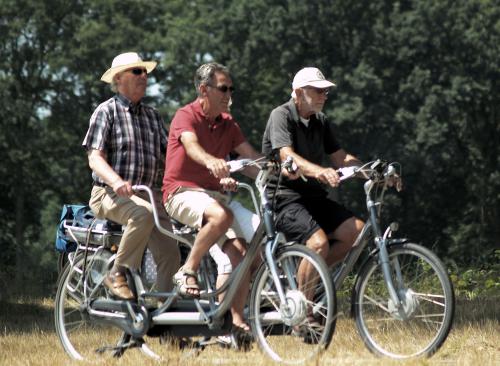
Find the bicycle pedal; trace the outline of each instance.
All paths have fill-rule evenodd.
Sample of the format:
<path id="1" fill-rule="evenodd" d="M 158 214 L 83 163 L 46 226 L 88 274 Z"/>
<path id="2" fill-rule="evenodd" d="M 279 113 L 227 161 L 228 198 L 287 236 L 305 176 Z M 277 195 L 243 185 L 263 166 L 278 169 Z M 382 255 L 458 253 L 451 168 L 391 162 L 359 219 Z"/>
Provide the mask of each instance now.
<path id="1" fill-rule="evenodd" d="M 235 346 L 234 342 L 231 336 L 229 335 L 223 335 L 221 336 L 217 336 L 214 342 L 223 348 L 231 348 Z"/>

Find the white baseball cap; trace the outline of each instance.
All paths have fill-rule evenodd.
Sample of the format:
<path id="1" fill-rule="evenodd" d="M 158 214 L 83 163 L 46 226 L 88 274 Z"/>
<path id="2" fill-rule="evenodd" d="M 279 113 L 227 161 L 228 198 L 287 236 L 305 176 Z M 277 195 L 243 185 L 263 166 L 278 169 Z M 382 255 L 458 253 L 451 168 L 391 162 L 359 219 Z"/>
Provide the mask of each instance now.
<path id="1" fill-rule="evenodd" d="M 130 69 L 136 67 L 144 67 L 149 74 L 156 66 L 158 62 L 152 61 L 144 61 L 140 58 L 138 54 L 134 52 L 127 52 L 119 55 L 114 58 L 111 67 L 102 75 L 101 80 L 107 83 L 112 83 L 113 78 L 116 74 L 125 70 Z"/>
<path id="2" fill-rule="evenodd" d="M 296 73 L 292 85 L 292 89 L 295 90 L 307 86 L 311 86 L 317 88 L 327 88 L 335 86 L 335 84 L 327 80 L 319 69 L 314 67 L 305 67 Z"/>

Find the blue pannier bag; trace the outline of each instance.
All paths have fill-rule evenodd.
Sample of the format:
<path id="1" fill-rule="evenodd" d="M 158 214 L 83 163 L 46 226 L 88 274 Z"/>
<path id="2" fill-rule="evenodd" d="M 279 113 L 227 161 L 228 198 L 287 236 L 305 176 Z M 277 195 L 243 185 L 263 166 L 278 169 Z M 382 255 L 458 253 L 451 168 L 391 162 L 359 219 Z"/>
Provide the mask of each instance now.
<path id="1" fill-rule="evenodd" d="M 93 245 L 109 247 L 119 244 L 122 234 L 122 225 L 103 219 L 97 219 L 88 205 L 79 205 L 65 204 L 62 209 L 60 221 L 57 229 L 55 245 L 58 252 L 71 252 L 76 250 L 77 244 L 84 245 Z"/>
<path id="2" fill-rule="evenodd" d="M 89 228 L 94 220 L 94 215 L 89 206 L 85 205 L 79 205 L 65 204 L 62 209 L 60 221 L 57 229 L 55 245 L 57 250 L 60 252 L 73 252 L 76 248 L 76 242 L 67 232 L 65 226 L 79 227 L 84 228 Z"/>

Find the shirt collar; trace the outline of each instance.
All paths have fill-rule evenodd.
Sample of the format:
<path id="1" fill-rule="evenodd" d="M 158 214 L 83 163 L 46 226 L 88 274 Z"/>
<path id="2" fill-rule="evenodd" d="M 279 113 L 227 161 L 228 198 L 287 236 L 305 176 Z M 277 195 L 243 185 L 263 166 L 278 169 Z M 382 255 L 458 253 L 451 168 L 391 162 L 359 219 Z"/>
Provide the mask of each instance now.
<path id="1" fill-rule="evenodd" d="M 123 95 L 119 93 L 117 93 L 115 97 L 125 108 L 125 109 L 133 114 L 138 114 L 140 111 L 142 106 L 141 101 L 140 101 L 135 104 L 131 102 L 128 98 Z"/>
<path id="2" fill-rule="evenodd" d="M 292 119 L 296 122 L 300 122 L 300 118 L 298 112 L 297 107 L 293 98 L 292 97 L 288 103 L 291 114 Z"/>
<path id="3" fill-rule="evenodd" d="M 200 119 L 208 123 L 211 128 L 215 126 L 217 126 L 224 123 L 228 118 L 228 114 L 223 113 L 216 117 L 214 121 L 210 120 L 203 110 L 199 98 L 192 103 L 193 111 L 202 118 Z"/>
<path id="4" fill-rule="evenodd" d="M 294 121 L 298 124 L 301 123 L 301 119 L 297 109 L 297 107 L 293 98 L 292 97 L 288 103 L 288 104 L 292 119 Z M 307 127 L 312 124 L 311 123 L 313 120 L 318 119 L 318 114 L 312 114 L 309 119 L 309 124 L 305 124 L 303 125 Z"/>

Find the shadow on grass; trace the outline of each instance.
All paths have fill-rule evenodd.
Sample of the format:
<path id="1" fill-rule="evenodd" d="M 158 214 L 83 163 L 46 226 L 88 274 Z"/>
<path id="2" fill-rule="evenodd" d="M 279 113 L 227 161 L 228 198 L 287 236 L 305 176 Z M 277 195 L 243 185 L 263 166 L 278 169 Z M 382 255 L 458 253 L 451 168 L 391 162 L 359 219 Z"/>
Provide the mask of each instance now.
<path id="1" fill-rule="evenodd" d="M 8 300 L 0 301 L 0 331 L 2 335 L 5 335 L 17 333 L 28 333 L 51 332 L 55 331 L 54 326 L 53 307 L 51 306 L 42 305 L 40 299 L 25 299 L 19 300 L 12 299 Z"/>

